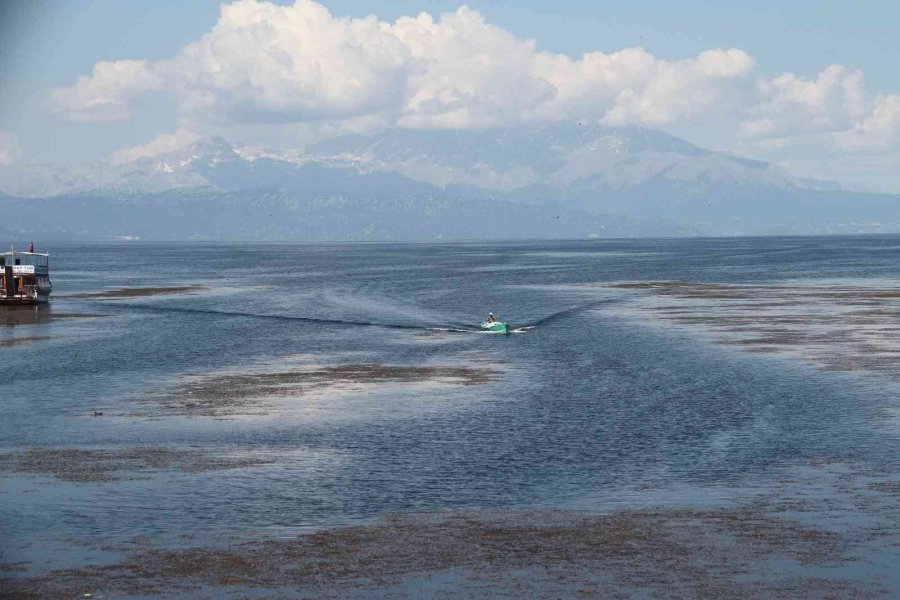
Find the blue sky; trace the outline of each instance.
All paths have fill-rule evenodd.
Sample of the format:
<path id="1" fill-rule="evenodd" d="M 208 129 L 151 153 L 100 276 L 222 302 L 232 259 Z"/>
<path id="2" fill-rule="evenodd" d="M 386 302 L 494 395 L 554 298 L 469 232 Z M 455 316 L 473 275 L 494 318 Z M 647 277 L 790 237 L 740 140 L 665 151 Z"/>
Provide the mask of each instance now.
<path id="1" fill-rule="evenodd" d="M 656 1 L 596 2 L 518 0 L 514 2 L 467 2 L 488 23 L 521 40 L 534 39 L 537 51 L 563 54 L 577 60 L 585 52 L 611 53 L 639 46 L 658 61 L 682 61 L 714 49 L 739 49 L 753 60 L 752 71 L 742 70 L 733 78 L 747 80 L 749 88 L 714 92 L 747 95 L 788 72 L 798 79 L 787 86 L 815 80 L 830 64 L 843 66 L 832 88 L 848 88 L 849 74 L 860 72 L 866 108 L 822 126 L 823 114 L 810 116 L 818 135 L 845 135 L 832 153 L 817 155 L 821 139 L 810 136 L 810 127 L 789 131 L 783 123 L 806 118 L 774 91 L 742 108 L 745 114 L 712 115 L 704 121 L 693 114 L 660 118 L 629 113 L 618 120 L 659 127 L 702 144 L 777 161 L 813 174 L 815 164 L 847 164 L 864 160 L 858 156 L 878 153 L 877 164 L 893 165 L 898 152 L 896 140 L 873 136 L 872 127 L 883 127 L 885 110 L 893 110 L 892 96 L 900 93 L 900 35 L 900 2 L 774 2 L 767 0 L 745 3 L 686 0 L 677 3 Z M 128 118 L 73 118 L 71 105 L 62 111 L 50 99 L 53 88 L 70 88 L 80 76 L 88 76 L 99 61 L 139 60 L 151 63 L 176 57 L 187 44 L 198 40 L 219 21 L 219 2 L 206 0 L 141 2 L 8 0 L 2 6 L 0 60 L 0 132 L 16 143 L 15 160 L 23 162 L 74 162 L 104 159 L 123 147 L 145 144 L 161 134 L 169 134 L 188 124 L 200 134 L 219 133 L 243 136 L 260 143 L 288 146 L 292 140 L 267 133 L 266 127 L 232 120 L 221 125 L 191 123 L 184 106 L 183 83 L 180 97 L 165 85 L 129 96 Z M 425 11 L 434 15 L 458 10 L 460 3 L 440 0 L 394 1 L 323 0 L 333 17 L 374 15 L 386 22 Z M 863 127 L 872 148 L 860 142 L 847 143 L 846 135 Z M 429 127 L 437 120 L 407 120 L 408 126 Z M 296 118 L 311 136 L 309 117 Z M 882 107 L 875 125 L 862 125 Z M 489 122 L 482 118 L 460 126 L 479 126 Z M 840 154 L 852 147 L 852 158 Z M 298 134 L 297 145 L 307 138 Z M 316 128 L 324 121 L 316 116 Z M 847 178 L 864 176 L 861 171 Z"/>

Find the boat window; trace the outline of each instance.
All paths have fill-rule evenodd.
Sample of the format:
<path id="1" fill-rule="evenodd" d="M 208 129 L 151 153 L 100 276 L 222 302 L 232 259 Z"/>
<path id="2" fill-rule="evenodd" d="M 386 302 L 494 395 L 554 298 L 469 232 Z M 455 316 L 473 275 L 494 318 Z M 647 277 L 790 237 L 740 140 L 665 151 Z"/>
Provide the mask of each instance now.
<path id="1" fill-rule="evenodd" d="M 0 267 L 5 267 L 6 260 L 5 257 L 0 257 Z"/>
<path id="2" fill-rule="evenodd" d="M 21 263 L 21 259 L 15 259 L 15 265 L 20 265 Z"/>

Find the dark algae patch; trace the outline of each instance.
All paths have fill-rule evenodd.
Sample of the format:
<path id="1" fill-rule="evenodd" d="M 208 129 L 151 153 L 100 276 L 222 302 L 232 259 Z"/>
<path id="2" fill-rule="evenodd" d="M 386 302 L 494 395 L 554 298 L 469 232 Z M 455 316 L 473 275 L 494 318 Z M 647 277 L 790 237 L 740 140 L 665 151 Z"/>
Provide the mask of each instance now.
<path id="1" fill-rule="evenodd" d="M 612 283 L 609 287 L 641 293 L 635 308 L 640 315 L 650 314 L 675 325 L 708 332 L 719 343 L 758 353 L 791 353 L 815 364 L 824 370 L 874 373 L 900 381 L 900 352 L 895 345 L 900 304 L 900 288 L 872 285 L 819 284 L 799 285 L 735 285 L 669 281 Z"/>
<path id="2" fill-rule="evenodd" d="M 279 597 L 310 598 L 526 598 L 627 598 L 636 597 L 728 599 L 801 598 L 882 598 L 879 587 L 827 575 L 826 567 L 852 562 L 853 539 L 777 517 L 751 505 L 732 510 L 694 510 L 626 511 L 598 517 L 563 511 L 470 511 L 390 517 L 374 525 L 342 528 L 291 537 L 239 544 L 224 548 L 150 549 L 135 552 L 119 562 L 102 566 L 55 571 L 33 578 L 9 578 L 5 581 L 8 597 L 73 597 L 100 592 L 114 596 L 155 595 L 166 597 L 192 592 L 201 597 Z M 773 561 L 794 564 L 797 568 L 773 569 Z"/>
<path id="3" fill-rule="evenodd" d="M 216 417 L 247 413 L 260 409 L 267 399 L 297 397 L 314 390 L 350 385 L 396 383 L 439 382 L 448 384 L 469 386 L 487 383 L 495 380 L 500 376 L 496 371 L 462 366 L 419 366 L 372 364 L 345 364 L 329 366 L 304 368 L 272 373 L 226 374 L 195 378 L 158 397 L 151 397 L 142 403 L 149 408 L 148 414 L 160 414 Z"/>
<path id="4" fill-rule="evenodd" d="M 194 285 L 186 286 L 154 287 L 130 288 L 122 288 L 93 292 L 66 295 L 61 297 L 66 298 L 89 299 L 116 299 L 187 293 L 193 293 L 206 290 L 206 286 Z"/>
<path id="5" fill-rule="evenodd" d="M 0 470 L 19 474 L 48 475 L 62 480 L 74 482 L 98 482 L 131 479 L 155 472 L 169 471 L 193 473 L 215 470 L 242 468 L 273 463 L 272 459 L 253 456 L 240 455 L 191 449 L 178 450 L 158 447 L 142 447 L 138 446 L 109 449 L 36 448 L 23 452 L 0 453 Z"/>

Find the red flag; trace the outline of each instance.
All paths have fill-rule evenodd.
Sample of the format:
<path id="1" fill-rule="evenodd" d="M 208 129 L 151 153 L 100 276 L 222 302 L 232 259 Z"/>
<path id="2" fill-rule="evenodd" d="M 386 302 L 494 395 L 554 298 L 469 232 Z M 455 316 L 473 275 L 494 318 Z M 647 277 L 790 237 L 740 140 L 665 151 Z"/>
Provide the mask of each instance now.
<path id="1" fill-rule="evenodd" d="M 30 244 L 29 251 L 30 253 L 34 253 L 34 247 L 33 240 Z"/>

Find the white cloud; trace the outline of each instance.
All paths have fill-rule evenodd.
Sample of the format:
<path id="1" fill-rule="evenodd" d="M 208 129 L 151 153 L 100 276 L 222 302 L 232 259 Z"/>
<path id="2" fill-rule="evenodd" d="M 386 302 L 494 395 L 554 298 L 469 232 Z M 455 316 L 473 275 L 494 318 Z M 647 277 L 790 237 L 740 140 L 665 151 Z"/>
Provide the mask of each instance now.
<path id="1" fill-rule="evenodd" d="M 758 81 L 759 100 L 749 111 L 752 116 L 739 125 L 738 135 L 742 140 L 741 149 L 769 156 L 792 156 L 809 160 L 829 156 L 846 156 L 859 153 L 888 154 L 900 150 L 900 94 L 882 95 L 869 99 L 865 92 L 862 72 L 851 71 L 840 65 L 830 65 L 813 80 L 787 73 L 768 81 Z"/>
<path id="2" fill-rule="evenodd" d="M 177 99 L 182 125 L 199 130 L 250 123 L 283 122 L 339 123 L 350 119 L 414 128 L 473 128 L 535 120 L 589 118 L 616 124 L 633 123 L 660 125 L 687 119 L 722 106 L 736 82 L 747 80 L 754 61 L 742 50 L 709 50 L 686 60 L 664 61 L 637 47 L 610 54 L 591 52 L 576 60 L 565 55 L 538 51 L 535 43 L 490 24 L 479 13 L 467 7 L 434 18 L 427 14 L 401 18 L 392 24 L 370 17 L 359 19 L 333 17 L 324 7 L 310 0 L 298 0 L 290 7 L 252 0 L 241 0 L 223 6 L 219 20 L 210 32 L 165 62 L 121 61 L 98 63 L 90 76 L 82 77 L 72 86 L 54 89 L 51 99 L 58 110 L 77 120 L 111 120 L 128 118 L 131 101 L 148 91 L 165 90 Z"/>
<path id="3" fill-rule="evenodd" d="M 841 148 L 852 151 L 881 151 L 885 152 L 900 149 L 900 94 L 878 96 L 874 99 L 872 110 L 850 130 L 840 133 L 836 138 Z"/>
<path id="4" fill-rule="evenodd" d="M 750 72 L 753 66 L 753 59 L 740 49 L 702 51 L 696 58 L 677 61 L 656 60 L 645 53 L 638 62 L 644 72 L 633 78 L 624 78 L 623 89 L 618 93 L 613 106 L 602 119 L 606 124 L 622 125 L 634 122 L 657 126 L 690 119 L 711 109 L 719 111 L 730 109 L 732 93 Z M 623 51 L 611 57 L 629 56 L 643 51 Z"/>
<path id="5" fill-rule="evenodd" d="M 297 0 L 287 7 L 257 0 L 238 0 L 224 6 L 214 28 L 169 59 L 158 61 L 126 60 L 101 62 L 70 86 L 54 89 L 51 96 L 53 107 L 71 119 L 87 121 L 128 119 L 135 100 L 150 92 L 163 92 L 174 98 L 178 111 L 179 131 L 115 154 L 114 160 L 129 160 L 168 149 L 192 136 L 233 132 L 257 141 L 299 131 L 306 136 L 385 127 L 464 129 L 544 121 L 584 119 L 614 125 L 728 127 L 719 146 L 765 158 L 838 156 L 853 153 L 897 153 L 900 146 L 900 94 L 866 97 L 862 72 L 833 64 L 812 78 L 790 73 L 767 79 L 754 73 L 754 60 L 740 49 L 712 49 L 678 60 L 660 58 L 639 47 L 610 53 L 589 52 L 577 58 L 539 50 L 536 44 L 489 23 L 480 13 L 467 7 L 435 17 L 424 13 L 387 23 L 374 17 L 341 19 L 313 0 Z"/>
<path id="6" fill-rule="evenodd" d="M 103 61 L 96 64 L 90 76 L 81 76 L 73 86 L 55 88 L 51 93 L 51 103 L 56 110 L 77 121 L 113 121 L 130 117 L 130 102 L 136 97 L 146 92 L 161 89 L 165 83 L 157 64 L 149 64 L 145 61 L 121 60 L 119 61 Z"/>
<path id="7" fill-rule="evenodd" d="M 864 115 L 866 108 L 862 72 L 850 71 L 839 65 L 831 65 L 819 74 L 815 80 L 805 79 L 789 72 L 768 81 L 762 79 L 758 84 L 760 100 L 752 111 L 754 117 L 744 122 L 738 130 L 742 137 L 753 139 L 792 137 L 803 134 L 828 133 L 848 129 Z"/>
<path id="8" fill-rule="evenodd" d="M 11 134 L 1 131 L 0 132 L 0 166 L 4 166 L 12 164 L 16 161 L 20 154 L 20 149 L 15 139 Z"/>
<path id="9" fill-rule="evenodd" d="M 245 0 L 222 6 L 220 19 L 211 31 L 170 61 L 158 65 L 167 74 L 169 90 L 176 95 L 185 114 L 200 121 L 215 118 L 236 122 L 307 121 L 322 119 L 339 119 L 390 110 L 402 101 L 412 61 L 408 49 L 392 33 L 388 25 L 371 17 L 363 19 L 341 19 L 333 17 L 324 7 L 308 0 L 299 0 L 292 6 L 278 6 L 265 2 Z"/>
<path id="10" fill-rule="evenodd" d="M 555 87 L 535 70 L 536 54 L 534 41 L 520 39 L 500 28 L 487 24 L 480 14 L 465 6 L 454 13 L 443 14 L 438 22 L 425 13 L 414 18 L 400 18 L 391 29 L 396 38 L 407 47 L 414 61 L 406 96 L 400 109 L 399 122 L 401 126 L 417 128 L 457 128 L 480 127 L 520 120 L 523 114 L 553 100 L 557 93 Z"/>
<path id="11" fill-rule="evenodd" d="M 132 162 L 141 158 L 150 157 L 177 150 L 201 138 L 200 134 L 184 129 L 179 129 L 171 134 L 161 134 L 146 144 L 138 145 L 120 149 L 110 157 L 110 162 L 114 164 L 120 164 Z"/>

